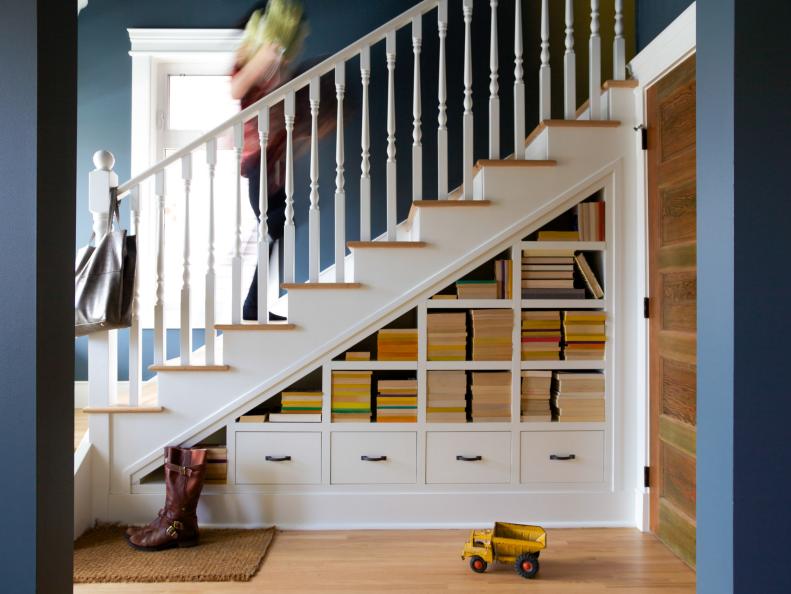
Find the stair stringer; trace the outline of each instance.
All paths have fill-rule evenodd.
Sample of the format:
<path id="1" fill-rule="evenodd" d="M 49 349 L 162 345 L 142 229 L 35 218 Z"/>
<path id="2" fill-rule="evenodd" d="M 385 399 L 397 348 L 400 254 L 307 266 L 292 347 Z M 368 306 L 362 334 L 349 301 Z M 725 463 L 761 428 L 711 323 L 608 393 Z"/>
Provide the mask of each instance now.
<path id="1" fill-rule="evenodd" d="M 368 285 L 356 295 L 321 290 L 292 292 L 289 305 L 298 331 L 274 334 L 229 333 L 225 336 L 224 357 L 233 370 L 216 374 L 160 374 L 160 402 L 167 410 L 157 415 L 116 415 L 113 419 L 113 442 L 111 468 L 111 492 L 129 493 L 131 476 L 143 474 L 161 463 L 162 447 L 173 443 L 193 445 L 258 403 L 262 402 L 399 315 L 545 222 L 604 183 L 618 169 L 624 144 L 619 129 L 576 130 L 552 129 L 553 157 L 558 159 L 558 167 L 545 169 L 483 168 L 476 177 L 476 188 L 494 202 L 490 208 L 476 209 L 473 217 L 463 209 L 422 209 L 412 224 L 421 239 L 432 244 L 428 252 L 405 267 L 394 251 L 380 250 L 355 261 L 355 277 Z M 513 196 L 528 185 L 531 189 L 529 196 Z M 401 275 L 387 274 L 400 261 Z M 261 360 L 260 353 L 268 353 L 267 360 Z M 321 313 L 322 305 L 332 316 Z"/>

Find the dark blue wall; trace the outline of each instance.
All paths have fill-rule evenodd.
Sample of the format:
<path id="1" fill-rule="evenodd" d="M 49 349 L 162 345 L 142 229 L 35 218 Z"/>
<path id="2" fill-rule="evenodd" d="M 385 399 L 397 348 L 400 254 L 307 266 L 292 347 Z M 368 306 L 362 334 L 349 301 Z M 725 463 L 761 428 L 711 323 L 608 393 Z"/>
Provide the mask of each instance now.
<path id="1" fill-rule="evenodd" d="M 637 52 L 641 51 L 647 45 L 695 0 L 636 0 L 637 38 Z"/>
<path id="2" fill-rule="evenodd" d="M 0 218 L 4 226 L 0 238 L 0 325 L 6 334 L 0 345 L 0 375 L 4 384 L 0 397 L 0 431 L 9 449 L 4 459 L 0 516 L 6 536 L 0 540 L 0 573 L 3 592 L 26 594 L 71 592 L 73 492 L 72 484 L 73 452 L 72 372 L 73 342 L 73 278 L 74 208 L 76 109 L 76 12 L 72 3 L 0 0 L 0 71 L 3 77 L 0 94 Z"/>

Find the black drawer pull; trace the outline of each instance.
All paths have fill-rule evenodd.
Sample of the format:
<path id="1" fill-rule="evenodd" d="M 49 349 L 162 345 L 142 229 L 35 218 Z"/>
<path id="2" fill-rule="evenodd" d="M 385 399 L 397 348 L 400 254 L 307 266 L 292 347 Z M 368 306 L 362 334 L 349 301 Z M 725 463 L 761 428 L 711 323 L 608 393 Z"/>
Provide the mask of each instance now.
<path id="1" fill-rule="evenodd" d="M 474 456 L 471 456 L 457 455 L 456 458 L 457 461 L 462 461 L 469 462 L 480 461 L 482 460 L 482 456 L 478 455 Z"/>
<path id="2" fill-rule="evenodd" d="M 575 460 L 576 458 L 575 454 L 562 455 L 552 454 L 549 457 L 550 460 L 563 461 Z"/>
<path id="3" fill-rule="evenodd" d="M 367 461 L 374 462 L 385 461 L 387 460 L 387 456 L 372 456 L 362 455 L 361 458 L 362 461 Z"/>
<path id="4" fill-rule="evenodd" d="M 288 455 L 284 456 L 274 456 L 269 455 L 265 456 L 265 461 L 277 462 L 291 461 L 291 456 Z"/>

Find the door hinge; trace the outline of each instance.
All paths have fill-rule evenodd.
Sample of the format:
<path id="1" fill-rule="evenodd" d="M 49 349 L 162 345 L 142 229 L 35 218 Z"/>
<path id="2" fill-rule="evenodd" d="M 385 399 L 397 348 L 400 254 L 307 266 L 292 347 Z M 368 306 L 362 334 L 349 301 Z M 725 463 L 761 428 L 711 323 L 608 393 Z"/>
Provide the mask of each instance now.
<path id="1" fill-rule="evenodd" d="M 643 304 L 643 314 L 645 319 L 649 319 L 650 315 L 650 300 L 648 297 L 644 297 Z"/>
<path id="2" fill-rule="evenodd" d="M 641 139 L 641 146 L 642 150 L 648 150 L 648 131 L 646 127 L 642 124 L 634 127 L 634 130 L 640 133 Z"/>
<path id="3" fill-rule="evenodd" d="M 645 465 L 644 470 L 644 487 L 649 489 L 650 485 L 650 467 Z"/>

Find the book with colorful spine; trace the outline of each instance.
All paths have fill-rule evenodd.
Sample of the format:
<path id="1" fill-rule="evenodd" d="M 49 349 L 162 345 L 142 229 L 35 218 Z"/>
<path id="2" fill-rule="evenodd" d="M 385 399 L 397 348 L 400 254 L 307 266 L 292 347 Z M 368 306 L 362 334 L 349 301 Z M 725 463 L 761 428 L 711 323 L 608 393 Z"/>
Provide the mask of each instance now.
<path id="1" fill-rule="evenodd" d="M 472 340 L 472 361 L 502 361 L 511 360 L 513 355 L 512 351 L 514 318 L 512 309 L 484 309 L 482 310 L 471 310 L 472 328 L 473 335 Z"/>
<path id="2" fill-rule="evenodd" d="M 565 311 L 563 317 L 564 347 L 564 359 L 569 360 L 603 360 L 605 355 L 606 335 L 606 315 L 605 311 L 589 310 L 580 311 Z"/>
<path id="3" fill-rule="evenodd" d="M 284 391 L 281 395 L 281 414 L 270 414 L 269 422 L 316 422 L 316 417 L 320 423 L 322 410 L 323 394 L 321 391 Z"/>
<path id="4" fill-rule="evenodd" d="M 416 361 L 418 349 L 418 333 L 417 329 L 397 329 L 383 329 L 378 331 L 377 336 L 377 359 L 381 361 Z"/>
<path id="5" fill-rule="evenodd" d="M 466 313 L 462 312 L 452 313 L 428 313 L 427 318 L 427 358 L 431 361 L 443 361 L 466 360 L 467 333 L 466 326 Z"/>
<path id="6" fill-rule="evenodd" d="M 498 299 L 498 289 L 496 280 L 474 280 L 464 279 L 456 282 L 456 287 L 458 299 Z"/>
<path id="7" fill-rule="evenodd" d="M 367 423 L 371 421 L 371 397 L 372 371 L 332 371 L 331 421 L 335 422 L 360 422 Z"/>
<path id="8" fill-rule="evenodd" d="M 559 310 L 524 310 L 521 315 L 521 360 L 525 361 L 536 360 L 559 360 L 561 351 L 561 319 Z"/>
<path id="9" fill-rule="evenodd" d="M 427 398 L 426 421 L 433 422 L 463 423 L 467 421 L 466 409 L 467 405 L 467 375 L 465 371 L 457 370 L 450 371 L 440 370 L 428 370 L 427 375 Z"/>
<path id="10" fill-rule="evenodd" d="M 605 418 L 605 376 L 601 373 L 595 373 L 555 372 L 553 380 L 553 394 L 555 401 L 555 412 L 559 422 L 603 422 Z"/>
<path id="11" fill-rule="evenodd" d="M 513 271 L 512 260 L 507 260 L 495 260 L 495 277 L 497 289 L 497 299 L 512 299 L 513 275 Z"/>
<path id="12" fill-rule="evenodd" d="M 509 422 L 511 417 L 511 372 L 473 372 L 471 389 L 472 395 L 471 409 L 473 422 Z"/>
<path id="13" fill-rule="evenodd" d="M 552 422 L 552 409 L 551 404 L 552 372 L 545 370 L 530 370 L 521 372 L 521 421 L 526 422 Z"/>
<path id="14" fill-rule="evenodd" d="M 380 423 L 393 422 L 403 422 L 412 423 L 417 422 L 417 379 L 400 380 L 388 379 L 379 379 L 377 383 L 376 410 L 376 422 Z"/>

